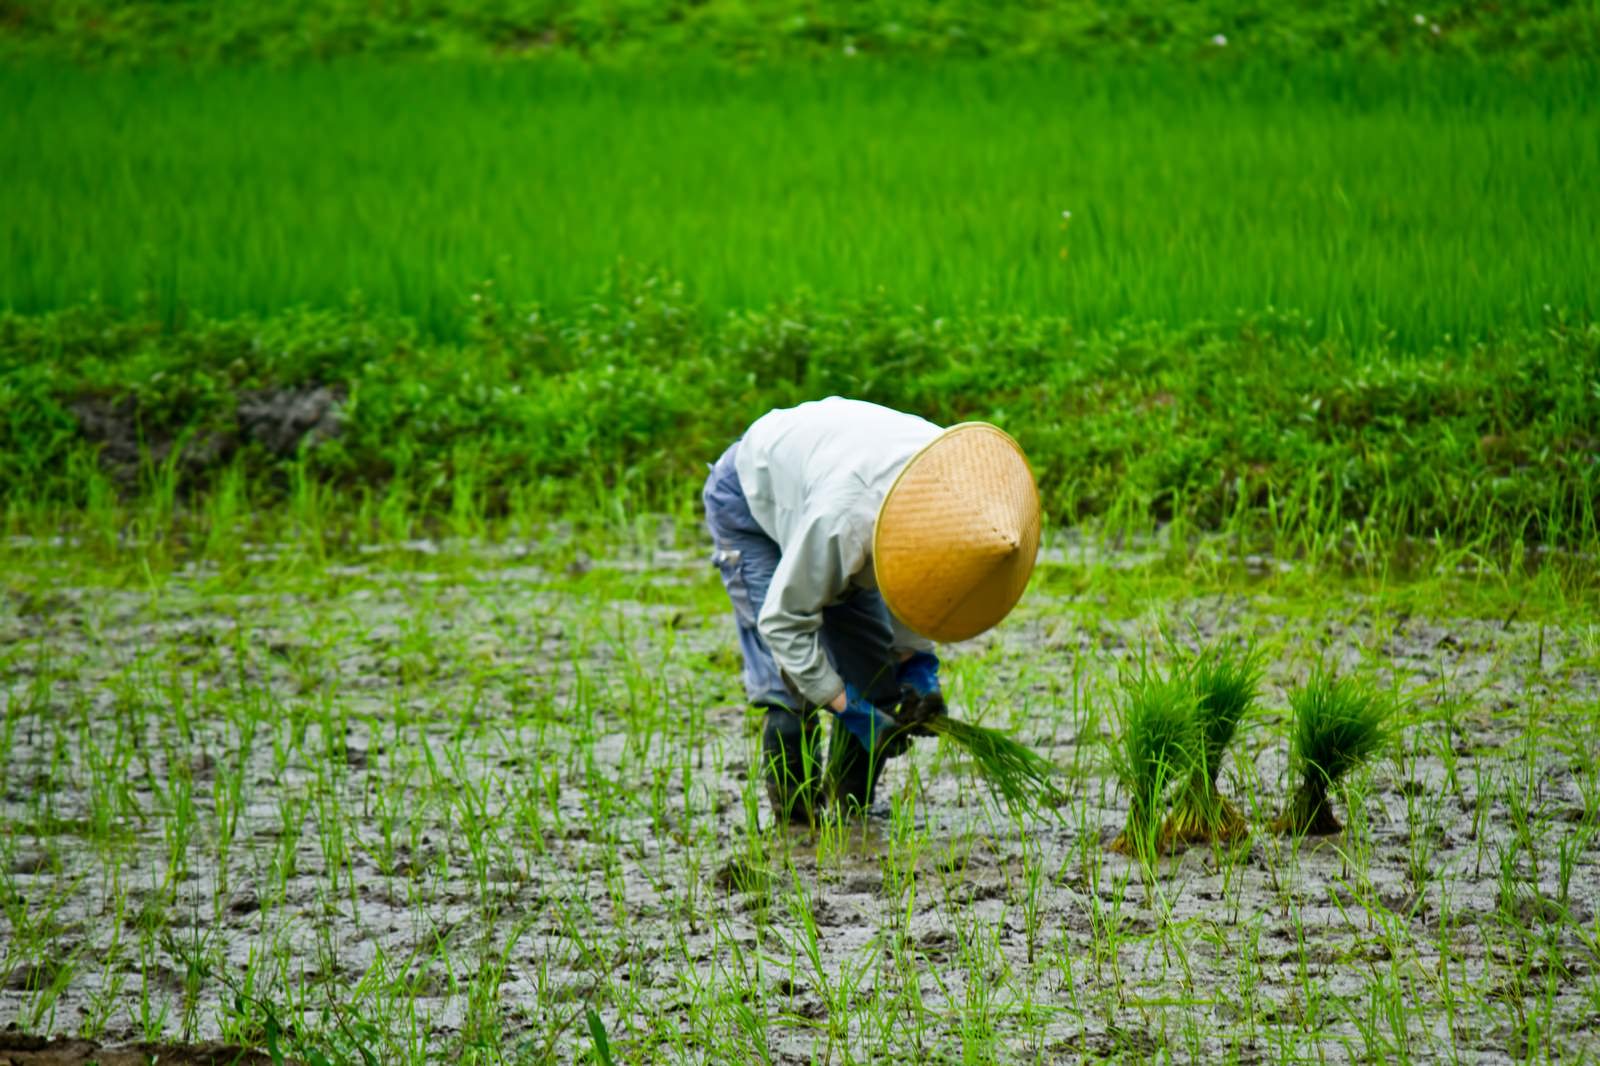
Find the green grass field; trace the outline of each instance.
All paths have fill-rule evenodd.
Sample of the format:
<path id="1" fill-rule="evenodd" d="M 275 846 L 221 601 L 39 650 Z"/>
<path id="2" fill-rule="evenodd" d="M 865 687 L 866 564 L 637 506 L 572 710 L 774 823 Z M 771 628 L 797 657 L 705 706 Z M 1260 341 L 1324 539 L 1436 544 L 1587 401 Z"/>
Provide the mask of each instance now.
<path id="1" fill-rule="evenodd" d="M 78 70 L 27 64 L 0 72 L 0 305 L 31 314 L 98 298 L 128 308 L 146 294 L 170 321 L 182 307 L 220 315 L 342 304 L 352 295 L 459 337 L 470 290 L 491 278 L 506 297 L 561 308 L 588 300 L 619 259 L 669 271 L 687 282 L 707 311 L 764 306 L 806 292 L 823 304 L 880 295 L 892 306 L 1064 317 L 1079 328 L 1105 328 L 1127 319 L 1183 326 L 1276 307 L 1309 316 L 1315 332 L 1371 340 L 1392 332 L 1408 347 L 1542 323 L 1546 306 L 1592 316 L 1600 262 L 1600 106 L 1592 67 L 1574 64 L 1523 77 L 1448 61 L 1396 67 L 1335 61 L 1298 67 L 851 66 L 733 71 L 693 66 L 637 70 L 416 65 L 189 71 Z"/>

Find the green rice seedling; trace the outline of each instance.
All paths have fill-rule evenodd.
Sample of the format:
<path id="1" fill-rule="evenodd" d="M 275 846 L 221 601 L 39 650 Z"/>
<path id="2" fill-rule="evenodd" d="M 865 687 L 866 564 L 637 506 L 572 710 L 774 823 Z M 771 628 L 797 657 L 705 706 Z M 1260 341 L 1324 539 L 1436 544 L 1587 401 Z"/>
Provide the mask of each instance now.
<path id="1" fill-rule="evenodd" d="M 591 1008 L 587 1008 L 585 1012 L 586 1023 L 593 1042 L 595 1057 L 603 1066 L 611 1066 L 613 1061 L 608 1038 L 602 1021 L 598 1014 Z"/>
<path id="2" fill-rule="evenodd" d="M 1053 782 L 1059 771 L 1055 764 L 1002 732 L 941 714 L 923 723 L 930 731 L 959 745 L 975 763 L 995 796 L 1011 809 L 1018 811 L 1036 811 L 1059 806 L 1064 796 Z"/>
<path id="3" fill-rule="evenodd" d="M 1333 835 L 1344 828 L 1331 811 L 1327 791 L 1382 746 L 1386 738 L 1390 707 L 1370 684 L 1351 678 L 1338 678 L 1330 671 L 1318 667 L 1305 685 L 1290 693 L 1290 702 L 1295 714 L 1290 773 L 1299 777 L 1299 785 L 1273 826 L 1276 832 L 1315 835 Z"/>
<path id="4" fill-rule="evenodd" d="M 1193 713 L 1199 751 L 1186 785 L 1180 792 L 1160 835 L 1173 844 L 1232 842 L 1248 835 L 1247 823 L 1238 808 L 1221 795 L 1217 785 L 1222 759 L 1240 724 L 1256 699 L 1261 675 L 1259 655 L 1253 649 L 1237 655 L 1219 649 L 1204 654 L 1187 673 L 1194 692 Z"/>
<path id="5" fill-rule="evenodd" d="M 1138 857 L 1145 862 L 1171 847 L 1159 818 L 1168 787 L 1188 775 L 1196 761 L 1200 745 L 1196 730 L 1195 693 L 1186 675 L 1162 677 L 1146 673 L 1130 688 L 1121 707 L 1121 750 L 1117 755 L 1117 771 L 1131 799 L 1127 824 L 1111 845 L 1113 851 Z"/>

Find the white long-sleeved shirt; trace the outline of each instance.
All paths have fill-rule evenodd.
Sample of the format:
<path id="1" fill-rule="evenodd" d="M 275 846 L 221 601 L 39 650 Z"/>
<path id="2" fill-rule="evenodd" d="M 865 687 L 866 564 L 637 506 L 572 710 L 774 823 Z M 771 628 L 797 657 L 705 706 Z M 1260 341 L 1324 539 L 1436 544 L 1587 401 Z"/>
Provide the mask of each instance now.
<path id="1" fill-rule="evenodd" d="M 781 556 L 758 619 L 758 629 L 777 662 L 806 700 L 821 705 L 835 698 L 844 682 L 827 658 L 819 639 L 823 608 L 841 599 L 852 586 L 876 588 L 871 553 L 875 521 L 884 497 L 908 460 L 941 433 L 941 428 L 921 418 L 862 401 L 831 397 L 763 415 L 748 429 L 736 453 L 736 470 L 753 517 L 779 547 Z M 897 650 L 931 650 L 933 645 L 891 615 Z"/>

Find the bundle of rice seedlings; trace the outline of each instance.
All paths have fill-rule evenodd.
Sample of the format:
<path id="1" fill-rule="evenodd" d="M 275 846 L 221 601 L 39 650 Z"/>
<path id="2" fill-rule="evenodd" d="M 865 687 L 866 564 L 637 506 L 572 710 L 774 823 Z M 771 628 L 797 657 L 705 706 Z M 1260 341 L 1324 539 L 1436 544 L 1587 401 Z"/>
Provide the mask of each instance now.
<path id="1" fill-rule="evenodd" d="M 1199 752 L 1188 779 L 1175 800 L 1173 810 L 1162 829 L 1161 838 L 1173 844 L 1232 842 L 1248 835 L 1248 825 L 1239 810 L 1220 793 L 1217 784 L 1222 760 L 1243 718 L 1256 700 L 1261 674 L 1259 657 L 1254 650 L 1240 654 L 1216 651 L 1203 655 L 1187 674 L 1194 693 L 1193 711 Z"/>
<path id="2" fill-rule="evenodd" d="M 1053 782 L 1058 770 L 1054 763 L 1001 732 L 945 715 L 940 715 L 921 722 L 924 727 L 937 736 L 948 738 L 963 748 L 977 766 L 994 794 L 1008 806 L 1025 811 L 1059 807 L 1064 797 Z"/>
<path id="3" fill-rule="evenodd" d="M 1340 678 L 1318 667 L 1304 686 L 1290 693 L 1290 702 L 1295 714 L 1291 753 L 1291 773 L 1299 776 L 1300 784 L 1272 828 L 1277 832 L 1322 835 L 1338 833 L 1343 827 L 1331 811 L 1328 789 L 1384 745 L 1390 709 L 1386 700 L 1369 684 L 1349 678 Z"/>
<path id="4" fill-rule="evenodd" d="M 1127 824 L 1111 846 L 1113 851 L 1136 856 L 1146 862 L 1171 847 L 1158 827 L 1168 787 L 1190 774 L 1199 749 L 1194 716 L 1195 693 L 1186 674 L 1162 678 L 1147 673 L 1130 688 L 1121 706 L 1121 747 L 1116 767 L 1131 800 Z"/>

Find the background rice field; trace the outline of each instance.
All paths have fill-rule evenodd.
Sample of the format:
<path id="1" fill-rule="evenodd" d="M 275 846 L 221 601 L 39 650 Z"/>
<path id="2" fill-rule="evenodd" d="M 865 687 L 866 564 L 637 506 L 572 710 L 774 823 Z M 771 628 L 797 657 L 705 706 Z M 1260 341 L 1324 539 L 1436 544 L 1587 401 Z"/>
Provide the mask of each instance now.
<path id="1" fill-rule="evenodd" d="M 621 259 L 682 278 L 708 314 L 805 296 L 825 305 L 868 297 L 944 315 L 987 311 L 1059 317 L 1088 330 L 1132 319 L 1186 325 L 1277 307 L 1307 316 L 1314 332 L 1417 346 L 1541 323 L 1549 307 L 1592 316 L 1600 261 L 1600 100 L 1593 66 L 1577 61 L 1522 74 L 1445 59 L 1401 65 L 1330 58 L 1289 67 L 1233 62 L 1151 65 L 827 63 L 740 71 L 687 63 L 608 69 L 562 65 L 437 64 L 87 70 L 28 62 L 0 67 L 0 306 L 31 314 L 98 298 L 118 307 L 153 306 L 170 323 L 183 308 L 222 316 L 361 301 L 419 320 L 435 335 L 460 336 L 470 291 L 490 279 L 505 297 L 566 309 L 590 300 Z"/>

